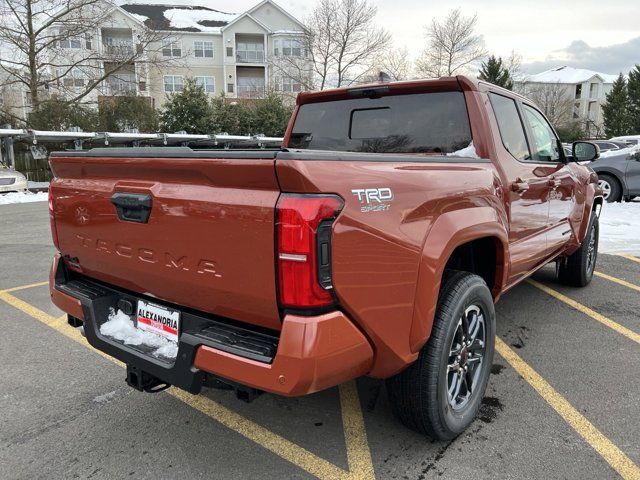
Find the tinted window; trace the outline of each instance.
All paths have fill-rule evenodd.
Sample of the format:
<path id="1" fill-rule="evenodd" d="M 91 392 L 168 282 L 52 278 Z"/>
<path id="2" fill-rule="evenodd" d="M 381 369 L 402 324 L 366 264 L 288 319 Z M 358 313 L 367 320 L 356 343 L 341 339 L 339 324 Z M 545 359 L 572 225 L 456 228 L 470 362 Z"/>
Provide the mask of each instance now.
<path id="1" fill-rule="evenodd" d="M 451 153 L 469 146 L 472 140 L 464 95 L 460 92 L 438 92 L 433 93 L 387 96 L 376 98 L 361 98 L 301 105 L 292 131 L 289 148 L 364 152 L 413 153 Z"/>
<path id="2" fill-rule="evenodd" d="M 518 160 L 529 160 L 531 157 L 524 129 L 514 100 L 497 94 L 490 93 L 489 95 L 499 128 L 503 144 L 508 151 Z"/>
<path id="3" fill-rule="evenodd" d="M 530 128 L 533 138 L 534 145 L 532 158 L 537 161 L 552 162 L 558 162 L 561 156 L 557 139 L 551 127 L 543 116 L 536 110 L 524 104 L 524 114 Z"/>

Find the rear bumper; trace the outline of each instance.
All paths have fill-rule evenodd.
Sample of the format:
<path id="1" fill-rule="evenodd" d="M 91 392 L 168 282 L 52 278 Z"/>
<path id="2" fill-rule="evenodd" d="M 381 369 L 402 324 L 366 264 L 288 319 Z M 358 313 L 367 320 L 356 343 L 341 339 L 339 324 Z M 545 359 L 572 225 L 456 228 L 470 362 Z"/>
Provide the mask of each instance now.
<path id="1" fill-rule="evenodd" d="M 86 337 L 92 346 L 124 362 L 165 382 L 193 393 L 200 391 L 209 374 L 247 386 L 285 396 L 299 396 L 322 390 L 369 373 L 373 360 L 373 350 L 366 338 L 342 312 L 334 312 L 312 317 L 285 315 L 279 337 L 273 336 L 275 353 L 266 360 L 260 356 L 234 354 L 233 346 L 210 341 L 201 334 L 202 329 L 217 322 L 215 318 L 188 312 L 182 312 L 190 327 L 181 330 L 176 361 L 170 364 L 149 356 L 100 334 L 99 327 L 106 320 L 109 309 L 114 307 L 121 298 L 136 299 L 132 294 L 101 284 L 72 282 L 59 255 L 55 255 L 50 276 L 50 290 L 53 303 L 65 312 L 83 321 Z M 243 325 L 237 323 L 231 327 L 242 330 Z"/>

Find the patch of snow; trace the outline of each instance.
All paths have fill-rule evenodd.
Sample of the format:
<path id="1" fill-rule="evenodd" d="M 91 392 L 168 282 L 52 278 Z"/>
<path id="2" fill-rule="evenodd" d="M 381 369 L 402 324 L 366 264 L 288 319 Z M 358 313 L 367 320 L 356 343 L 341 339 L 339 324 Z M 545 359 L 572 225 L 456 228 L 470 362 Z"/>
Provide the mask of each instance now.
<path id="1" fill-rule="evenodd" d="M 603 253 L 623 253 L 640 254 L 640 202 L 634 200 L 633 202 L 611 203 L 605 203 L 603 207 L 599 220 L 599 251 Z"/>
<path id="2" fill-rule="evenodd" d="M 617 75 L 610 75 L 586 69 L 579 69 L 567 66 L 563 66 L 532 75 L 526 75 L 523 82 L 538 83 L 549 83 L 572 84 L 582 83 L 587 81 L 597 75 L 601 78 L 605 84 L 611 84 L 617 79 Z"/>
<path id="3" fill-rule="evenodd" d="M 96 396 L 93 400 L 94 402 L 102 404 L 103 403 L 107 403 L 113 399 L 114 399 L 117 393 L 117 389 L 113 391 L 109 392 L 102 395 Z"/>
<path id="4" fill-rule="evenodd" d="M 223 12 L 207 9 L 172 8 L 165 11 L 164 15 L 170 23 L 173 28 L 195 28 L 205 32 L 219 32 L 222 27 L 208 27 L 198 23 L 204 21 L 217 21 L 229 23 L 237 17 L 237 14 Z"/>
<path id="5" fill-rule="evenodd" d="M 177 355 L 178 347 L 177 343 L 160 336 L 153 333 L 137 329 L 130 317 L 120 310 L 116 311 L 111 309 L 107 322 L 103 323 L 100 327 L 100 334 L 122 342 L 126 345 L 132 345 L 137 346 L 142 345 L 156 349 L 151 354 L 156 357 L 163 357 L 171 359 L 175 359 Z"/>
<path id="6" fill-rule="evenodd" d="M 28 181 L 28 187 L 29 189 L 42 188 L 48 188 L 50 184 L 50 182 L 42 182 Z"/>
<path id="7" fill-rule="evenodd" d="M 28 192 L 11 192 L 4 194 L 0 194 L 0 205 L 23 203 L 27 203 L 38 202 L 43 201 L 44 202 L 48 200 L 48 192 L 40 192 L 36 193 Z"/>
<path id="8" fill-rule="evenodd" d="M 142 15 L 130 12 L 127 12 L 128 14 L 132 16 L 138 20 L 143 23 L 147 20 L 149 19 L 149 17 Z"/>
<path id="9" fill-rule="evenodd" d="M 466 147 L 460 150 L 446 154 L 447 156 L 451 156 L 464 157 L 480 159 L 481 158 L 477 153 L 474 146 L 473 141 Z"/>

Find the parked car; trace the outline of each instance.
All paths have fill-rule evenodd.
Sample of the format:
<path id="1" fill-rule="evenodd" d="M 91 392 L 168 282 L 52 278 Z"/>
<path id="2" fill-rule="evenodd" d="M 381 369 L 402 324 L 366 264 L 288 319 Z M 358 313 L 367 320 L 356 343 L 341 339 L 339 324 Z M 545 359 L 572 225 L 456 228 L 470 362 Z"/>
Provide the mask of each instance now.
<path id="1" fill-rule="evenodd" d="M 306 395 L 364 375 L 385 379 L 393 411 L 406 426 L 439 439 L 454 439 L 472 422 L 481 404 L 492 365 L 496 327 L 494 303 L 500 295 L 548 263 L 556 260 L 560 282 L 583 287 L 592 280 L 597 256 L 599 207 L 603 201 L 593 170 L 576 162 L 595 159 L 599 151 L 593 143 L 575 142 L 571 158 L 565 157 L 557 134 L 535 104 L 513 92 L 463 77 L 392 83 L 300 94 L 281 151 L 198 151 L 184 147 L 116 148 L 52 153 L 50 160 L 55 177 L 49 189 L 52 236 L 56 250 L 50 278 L 51 298 L 75 326 L 82 326 L 90 344 L 127 364 L 127 384 L 141 391 L 156 391 L 170 384 L 196 394 L 204 387 L 226 383 L 248 400 L 260 390 L 287 396 Z"/>
<path id="2" fill-rule="evenodd" d="M 622 136 L 611 138 L 610 141 L 622 142 L 627 144 L 627 146 L 631 146 L 640 145 L 640 135 L 630 135 L 626 136 Z"/>
<path id="3" fill-rule="evenodd" d="M 17 192 L 26 191 L 28 187 L 27 178 L 21 173 L 9 168 L 3 164 L 0 163 L 0 193 Z"/>
<path id="4" fill-rule="evenodd" d="M 589 140 L 598 146 L 601 152 L 624 149 L 630 146 L 626 143 L 621 141 L 603 140 Z"/>
<path id="5" fill-rule="evenodd" d="M 640 146 L 635 146 L 624 149 L 606 152 L 602 153 L 598 159 L 589 163 L 589 165 L 598 175 L 599 180 L 598 185 L 602 189 L 604 198 L 608 202 L 617 202 L 623 200 L 631 200 L 640 194 Z"/>

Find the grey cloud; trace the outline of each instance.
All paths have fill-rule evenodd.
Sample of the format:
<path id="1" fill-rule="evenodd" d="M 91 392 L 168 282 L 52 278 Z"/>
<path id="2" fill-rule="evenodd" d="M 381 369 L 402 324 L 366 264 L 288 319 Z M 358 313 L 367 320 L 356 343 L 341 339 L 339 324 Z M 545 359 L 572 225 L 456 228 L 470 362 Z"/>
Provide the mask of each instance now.
<path id="1" fill-rule="evenodd" d="M 555 51 L 544 60 L 523 64 L 522 69 L 527 73 L 538 73 L 546 70 L 564 65 L 580 68 L 585 68 L 609 74 L 628 73 L 636 64 L 640 64 L 640 36 L 624 43 L 601 47 L 592 47 L 582 40 L 576 40 L 572 42 L 565 48 Z"/>

